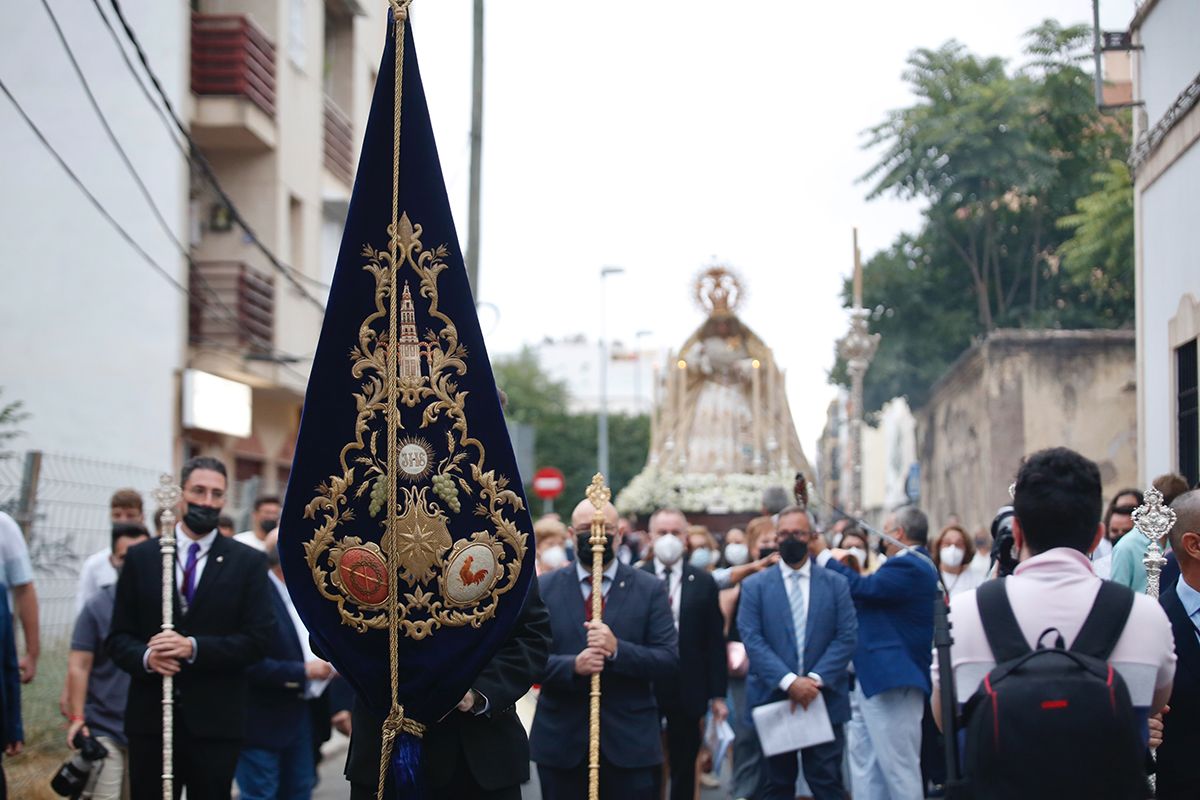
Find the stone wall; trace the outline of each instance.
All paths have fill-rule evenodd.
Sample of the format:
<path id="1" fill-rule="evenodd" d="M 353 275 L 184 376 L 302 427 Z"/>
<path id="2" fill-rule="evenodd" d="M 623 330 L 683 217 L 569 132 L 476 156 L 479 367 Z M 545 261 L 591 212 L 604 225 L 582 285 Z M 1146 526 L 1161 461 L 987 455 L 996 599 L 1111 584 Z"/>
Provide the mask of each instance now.
<path id="1" fill-rule="evenodd" d="M 1012 331 L 998 331 L 963 354 L 936 385 L 929 401 L 917 414 L 918 457 L 921 465 L 921 504 L 929 512 L 932 526 L 938 529 L 952 513 L 972 529 L 988 526 L 997 508 L 1009 502 L 1008 490 L 1023 456 L 1046 447 L 1067 445 L 1099 464 L 1106 496 L 1137 481 L 1137 443 L 1135 341 L 1133 331 Z"/>

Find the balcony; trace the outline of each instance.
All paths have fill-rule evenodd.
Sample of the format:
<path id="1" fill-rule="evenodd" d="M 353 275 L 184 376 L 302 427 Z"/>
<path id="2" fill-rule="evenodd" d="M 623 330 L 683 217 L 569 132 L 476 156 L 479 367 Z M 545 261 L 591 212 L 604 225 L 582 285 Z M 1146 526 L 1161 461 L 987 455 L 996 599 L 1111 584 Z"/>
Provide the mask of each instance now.
<path id="1" fill-rule="evenodd" d="M 193 136 L 202 147 L 218 149 L 262 150 L 275 146 L 276 81 L 274 44 L 249 16 L 242 15 L 193 14 L 191 44 L 191 89 L 197 97 L 196 115 L 192 123 Z"/>
<path id="2" fill-rule="evenodd" d="M 324 163 L 329 172 L 348 186 L 352 185 L 354 177 L 354 163 L 353 130 L 350 118 L 327 95 L 324 100 L 324 120 L 323 124 L 324 146 Z"/>
<path id="3" fill-rule="evenodd" d="M 274 279 L 258 272 L 243 262 L 212 261 L 195 263 L 189 274 L 189 339 L 192 345 L 222 348 L 251 353 L 270 353 L 274 347 Z"/>

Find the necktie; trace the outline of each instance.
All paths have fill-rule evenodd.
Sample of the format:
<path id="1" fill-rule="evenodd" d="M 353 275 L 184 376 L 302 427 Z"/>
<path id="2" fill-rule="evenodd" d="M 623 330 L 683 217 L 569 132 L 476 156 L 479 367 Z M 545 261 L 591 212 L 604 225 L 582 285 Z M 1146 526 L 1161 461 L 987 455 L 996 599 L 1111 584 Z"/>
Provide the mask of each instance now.
<path id="1" fill-rule="evenodd" d="M 187 559 L 184 567 L 183 576 L 182 593 L 187 603 L 190 605 L 193 599 L 195 588 L 195 573 L 200 547 L 199 543 L 194 542 L 189 545 Z"/>
<path id="2" fill-rule="evenodd" d="M 583 587 L 585 612 L 585 621 L 591 621 L 593 617 L 592 594 L 592 578 L 589 576 L 581 579 L 581 583 Z M 606 597 L 603 593 L 603 587 L 601 602 L 602 610 L 606 602 Z M 604 576 L 602 581 L 602 585 L 607 582 L 608 578 Z"/>
<path id="3" fill-rule="evenodd" d="M 806 629 L 806 607 L 801 588 L 801 575 L 797 570 L 788 575 L 792 588 L 789 597 L 789 604 L 791 609 L 796 637 L 799 662 L 802 666 L 804 659 L 804 649 Z"/>
<path id="4" fill-rule="evenodd" d="M 669 566 L 663 571 L 662 579 L 666 587 L 668 594 L 669 606 L 676 623 L 678 629 L 678 618 L 679 614 L 677 606 L 677 592 L 673 590 L 672 583 L 674 568 Z"/>

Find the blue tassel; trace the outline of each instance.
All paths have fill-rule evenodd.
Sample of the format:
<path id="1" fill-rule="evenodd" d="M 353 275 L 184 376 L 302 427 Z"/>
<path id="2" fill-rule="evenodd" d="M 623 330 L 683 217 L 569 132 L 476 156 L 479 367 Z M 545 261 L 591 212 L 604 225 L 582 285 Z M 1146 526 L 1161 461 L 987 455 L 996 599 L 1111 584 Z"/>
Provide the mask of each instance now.
<path id="1" fill-rule="evenodd" d="M 406 733 L 399 733 L 394 744 L 391 763 L 395 800 L 424 800 L 425 794 L 421 779 L 421 740 Z"/>

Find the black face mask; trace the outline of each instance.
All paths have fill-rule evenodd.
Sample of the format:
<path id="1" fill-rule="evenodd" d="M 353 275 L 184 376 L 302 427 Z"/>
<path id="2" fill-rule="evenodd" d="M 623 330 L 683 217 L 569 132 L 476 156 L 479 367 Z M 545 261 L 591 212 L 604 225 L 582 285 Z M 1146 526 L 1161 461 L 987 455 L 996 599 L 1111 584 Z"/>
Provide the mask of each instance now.
<path id="1" fill-rule="evenodd" d="M 216 527 L 220 516 L 220 509 L 210 506 L 201 505 L 188 502 L 187 511 L 183 518 L 183 523 L 194 533 L 201 536 L 208 534 Z"/>
<path id="2" fill-rule="evenodd" d="M 790 566 L 796 566 L 801 564 L 807 556 L 808 546 L 806 542 L 793 538 L 786 538 L 781 541 L 779 545 L 779 550 L 782 560 Z"/>
<path id="3" fill-rule="evenodd" d="M 260 521 L 260 526 L 264 533 L 269 533 L 275 529 L 278 525 L 278 519 L 268 518 Z"/>
<path id="4" fill-rule="evenodd" d="M 576 553 L 581 563 L 590 566 L 593 560 L 592 557 L 593 548 L 590 542 L 591 536 L 590 531 L 585 531 L 577 534 L 576 545 Z M 605 545 L 602 551 L 602 564 L 606 565 L 610 563 L 614 556 L 612 536 L 606 536 Z"/>
<path id="5" fill-rule="evenodd" d="M 759 559 L 766 558 L 778 552 L 777 548 L 773 547 L 764 547 L 759 549 Z"/>

